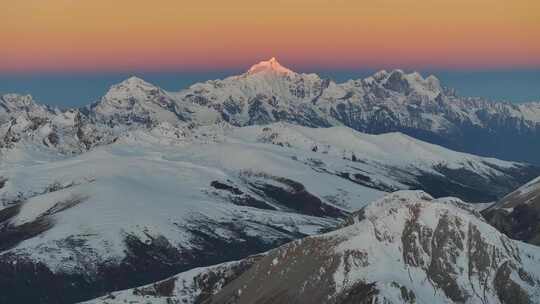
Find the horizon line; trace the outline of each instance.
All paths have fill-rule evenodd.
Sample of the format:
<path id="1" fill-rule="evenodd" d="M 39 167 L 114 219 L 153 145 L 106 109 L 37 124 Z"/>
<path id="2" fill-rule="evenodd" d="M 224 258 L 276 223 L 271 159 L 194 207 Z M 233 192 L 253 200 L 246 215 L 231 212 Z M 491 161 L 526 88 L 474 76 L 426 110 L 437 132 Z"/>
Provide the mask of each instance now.
<path id="1" fill-rule="evenodd" d="M 29 76 L 38 74 L 61 75 L 67 75 L 72 74 L 77 75 L 81 75 L 132 74 L 136 74 L 141 73 L 146 74 L 169 73 L 192 73 L 201 74 L 214 73 L 218 74 L 231 73 L 237 73 L 230 76 L 238 75 L 247 72 L 250 66 L 238 67 L 209 68 L 203 67 L 173 67 L 164 68 L 135 68 L 87 69 L 43 69 L 29 70 L 25 69 L 9 70 L 0 71 L 0 76 Z M 447 66 L 437 66 L 433 65 L 425 66 L 393 65 L 370 66 L 344 67 L 319 66 L 314 65 L 307 69 L 302 65 L 292 65 L 283 65 L 299 74 L 307 74 L 325 72 L 353 72 L 357 71 L 361 72 L 372 71 L 376 72 L 384 70 L 388 71 L 401 70 L 408 72 L 438 71 L 445 72 L 493 72 L 516 71 L 535 71 L 540 70 L 540 65 L 510 65 L 473 67 Z"/>

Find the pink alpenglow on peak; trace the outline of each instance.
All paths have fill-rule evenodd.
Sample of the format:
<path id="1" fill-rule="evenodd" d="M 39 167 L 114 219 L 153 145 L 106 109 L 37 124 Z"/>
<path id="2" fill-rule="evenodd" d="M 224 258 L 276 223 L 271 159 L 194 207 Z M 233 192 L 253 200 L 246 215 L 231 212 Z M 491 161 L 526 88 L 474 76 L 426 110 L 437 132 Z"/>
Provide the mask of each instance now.
<path id="1" fill-rule="evenodd" d="M 272 58 L 266 61 L 262 61 L 254 65 L 248 70 L 247 74 L 249 75 L 258 73 L 263 72 L 273 72 L 279 74 L 285 74 L 289 75 L 291 74 L 295 74 L 293 71 L 283 66 L 279 63 L 275 57 L 272 57 Z"/>

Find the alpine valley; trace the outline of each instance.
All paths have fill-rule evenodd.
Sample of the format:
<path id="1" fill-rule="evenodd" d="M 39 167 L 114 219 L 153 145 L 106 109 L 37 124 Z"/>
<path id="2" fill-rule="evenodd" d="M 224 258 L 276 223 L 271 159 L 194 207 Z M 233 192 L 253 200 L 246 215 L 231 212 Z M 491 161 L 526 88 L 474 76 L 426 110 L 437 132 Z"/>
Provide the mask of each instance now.
<path id="1" fill-rule="evenodd" d="M 540 103 L 511 104 L 458 96 L 454 90 L 442 86 L 437 78 L 399 70 L 379 72 L 370 77 L 339 84 L 314 74 L 298 74 L 271 59 L 255 65 L 242 75 L 197 84 L 178 92 L 168 92 L 134 76 L 114 86 L 97 102 L 79 109 L 60 109 L 36 103 L 30 96 L 11 94 L 0 96 L 0 303 L 72 303 L 89 300 L 95 303 L 540 303 L 540 250 L 537 246 L 540 217 L 521 222 L 524 207 L 537 213 L 538 180 L 529 182 L 540 175 Z"/>

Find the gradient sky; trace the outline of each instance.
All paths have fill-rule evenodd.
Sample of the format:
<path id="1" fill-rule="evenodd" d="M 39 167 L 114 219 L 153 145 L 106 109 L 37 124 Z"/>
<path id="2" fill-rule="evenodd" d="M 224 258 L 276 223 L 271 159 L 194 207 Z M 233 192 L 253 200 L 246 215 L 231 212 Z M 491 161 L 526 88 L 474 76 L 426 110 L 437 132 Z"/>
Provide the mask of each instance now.
<path id="1" fill-rule="evenodd" d="M 365 76 L 373 70 L 399 68 L 408 70 L 433 71 L 449 86 L 457 88 L 462 94 L 517 101 L 540 100 L 540 1 L 534 0 L 194 0 L 0 0 L 0 93 L 13 92 L 30 93 L 43 102 L 64 105 L 79 105 L 93 101 L 104 93 L 108 86 L 134 73 L 168 89 L 178 90 L 196 81 L 217 78 L 243 71 L 256 62 L 275 56 L 288 67 L 301 72 L 318 72 L 338 80 Z"/>
<path id="2" fill-rule="evenodd" d="M 0 72 L 63 71 L 176 70 L 181 69 L 192 70 L 233 69 L 266 58 L 275 56 L 297 68 L 372 68 L 393 67 L 477 69 L 482 68 L 540 67 L 540 1 L 534 0 L 312 0 L 230 0 L 226 1 L 194 0 L 1 0 L 0 18 Z"/>

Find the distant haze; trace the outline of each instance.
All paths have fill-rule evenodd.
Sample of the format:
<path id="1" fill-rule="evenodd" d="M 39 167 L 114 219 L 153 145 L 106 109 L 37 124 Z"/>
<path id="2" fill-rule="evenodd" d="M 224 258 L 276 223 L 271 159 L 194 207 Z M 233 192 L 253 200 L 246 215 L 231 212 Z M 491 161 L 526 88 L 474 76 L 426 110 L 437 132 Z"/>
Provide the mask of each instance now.
<path id="1" fill-rule="evenodd" d="M 111 73 L 40 73 L 5 75 L 0 75 L 0 94 L 11 93 L 31 94 L 38 102 L 65 107 L 79 107 L 97 101 L 108 89 L 112 85 L 122 81 L 131 75 L 136 75 L 151 83 L 170 91 L 178 91 L 196 82 L 222 78 L 243 73 L 239 70 L 234 71 L 202 72 L 163 72 L 129 73 L 125 72 Z M 443 85 L 456 89 L 461 96 L 479 96 L 494 100 L 505 100 L 514 102 L 535 101 L 540 101 L 540 69 L 533 70 L 505 70 L 471 71 L 440 70 L 436 71 L 421 71 L 424 77 L 432 73 L 440 79 Z M 320 75 L 341 82 L 351 79 L 363 78 L 372 74 L 375 70 L 344 71 L 340 70 L 315 71 Z"/>

